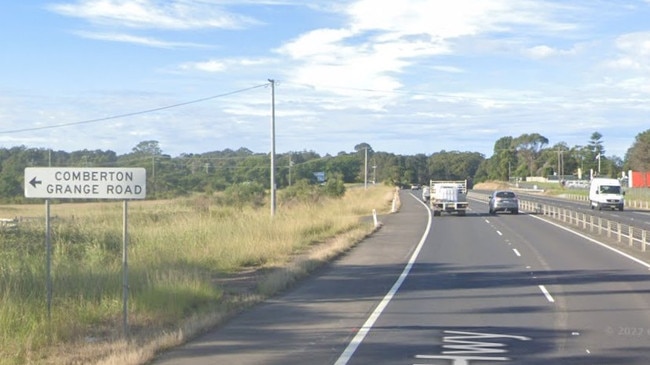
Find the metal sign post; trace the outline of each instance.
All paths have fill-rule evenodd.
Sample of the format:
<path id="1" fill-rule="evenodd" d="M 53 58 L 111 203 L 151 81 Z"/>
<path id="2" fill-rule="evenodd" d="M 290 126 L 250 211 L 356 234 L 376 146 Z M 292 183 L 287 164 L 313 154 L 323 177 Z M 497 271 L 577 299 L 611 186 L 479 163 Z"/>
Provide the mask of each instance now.
<path id="1" fill-rule="evenodd" d="M 45 198 L 46 214 L 45 222 L 46 228 L 45 238 L 47 255 L 46 264 L 47 316 L 49 321 L 51 317 L 52 287 L 51 270 L 50 198 L 73 199 L 114 199 L 123 200 L 123 285 L 123 335 L 128 337 L 128 199 L 146 199 L 146 170 L 142 168 L 74 168 L 40 167 L 38 168 L 26 168 L 24 178 L 25 198 Z"/>
<path id="2" fill-rule="evenodd" d="M 123 288 L 122 292 L 123 296 L 123 331 L 124 337 L 128 337 L 128 294 L 129 290 L 128 281 L 128 201 L 124 199 L 123 204 L 123 256 L 122 260 L 123 266 Z"/>

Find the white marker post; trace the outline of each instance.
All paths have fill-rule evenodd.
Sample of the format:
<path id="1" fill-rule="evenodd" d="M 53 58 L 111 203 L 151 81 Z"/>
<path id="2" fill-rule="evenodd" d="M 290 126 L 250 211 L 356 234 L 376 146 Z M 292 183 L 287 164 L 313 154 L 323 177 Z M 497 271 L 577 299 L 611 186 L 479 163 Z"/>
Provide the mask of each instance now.
<path id="1" fill-rule="evenodd" d="M 146 199 L 146 170 L 142 168 L 100 168 L 40 167 L 36 168 L 25 168 L 24 182 L 25 198 L 46 198 L 46 239 L 47 261 L 46 266 L 47 309 L 48 320 L 51 315 L 52 286 L 51 279 L 50 207 L 50 199 L 54 198 L 67 199 L 106 199 L 123 200 L 123 327 L 124 337 L 128 336 L 128 203 L 128 199 Z"/>

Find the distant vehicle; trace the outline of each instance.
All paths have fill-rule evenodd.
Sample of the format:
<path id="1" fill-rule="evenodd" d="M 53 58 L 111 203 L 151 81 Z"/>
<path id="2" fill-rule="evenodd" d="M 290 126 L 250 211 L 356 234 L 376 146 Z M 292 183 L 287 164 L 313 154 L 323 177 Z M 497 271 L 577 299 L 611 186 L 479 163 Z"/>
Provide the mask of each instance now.
<path id="1" fill-rule="evenodd" d="M 507 190 L 497 190 L 490 195 L 488 204 L 489 208 L 489 214 L 495 214 L 499 211 L 509 212 L 513 214 L 518 214 L 519 210 L 519 205 L 518 198 L 515 192 Z"/>
<path id="2" fill-rule="evenodd" d="M 423 201 L 428 203 L 430 199 L 430 188 L 426 186 L 425 185 L 422 189 L 422 199 Z"/>
<path id="3" fill-rule="evenodd" d="M 592 209 L 596 208 L 601 211 L 603 207 L 613 209 L 624 210 L 624 192 L 619 180 L 611 178 L 594 178 L 591 182 L 589 192 L 590 208 Z"/>
<path id="4" fill-rule="evenodd" d="M 565 186 L 566 188 L 577 189 L 588 189 L 589 187 L 589 181 L 583 180 L 567 180 Z"/>
<path id="5" fill-rule="evenodd" d="M 464 216 L 468 207 L 467 194 L 467 180 L 451 181 L 437 181 L 431 180 L 429 189 L 431 197 L 429 198 L 431 208 L 434 216 L 440 216 L 442 212 L 455 213 L 459 216 Z"/>
<path id="6" fill-rule="evenodd" d="M 418 190 L 420 189 L 420 185 L 418 184 L 412 184 L 411 186 L 411 190 Z"/>

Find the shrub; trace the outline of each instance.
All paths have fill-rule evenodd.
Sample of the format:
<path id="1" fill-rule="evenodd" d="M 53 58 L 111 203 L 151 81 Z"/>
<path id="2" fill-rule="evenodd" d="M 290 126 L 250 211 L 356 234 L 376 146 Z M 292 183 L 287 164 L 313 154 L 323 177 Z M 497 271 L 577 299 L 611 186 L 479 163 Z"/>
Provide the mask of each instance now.
<path id="1" fill-rule="evenodd" d="M 223 203 L 233 206 L 240 206 L 249 205 L 255 207 L 263 206 L 266 194 L 264 187 L 260 183 L 252 182 L 244 182 L 246 183 L 235 184 L 230 186 L 224 191 L 223 198 Z"/>

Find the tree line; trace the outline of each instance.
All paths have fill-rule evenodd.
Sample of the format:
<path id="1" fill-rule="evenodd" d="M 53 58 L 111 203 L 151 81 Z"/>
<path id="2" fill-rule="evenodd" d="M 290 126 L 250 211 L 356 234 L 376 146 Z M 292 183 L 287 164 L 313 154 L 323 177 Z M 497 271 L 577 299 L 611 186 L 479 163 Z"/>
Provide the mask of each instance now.
<path id="1" fill-rule="evenodd" d="M 401 155 L 373 150 L 368 143 L 359 143 L 352 151 L 322 156 L 312 151 L 302 151 L 277 154 L 275 158 L 275 172 L 276 188 L 281 189 L 300 184 L 320 184 L 319 175 L 338 183 L 380 183 L 402 186 L 418 183 L 424 184 L 431 180 L 458 180 L 467 179 L 473 182 L 542 176 L 560 179 L 581 174 L 585 179 L 593 170 L 603 176 L 616 177 L 628 169 L 650 171 L 650 130 L 638 134 L 624 159 L 616 156 L 607 156 L 602 135 L 595 131 L 584 146 L 569 146 L 563 142 L 550 146 L 548 138 L 536 133 L 502 137 L 495 142 L 492 156 L 487 157 L 478 152 L 458 151 L 441 151 L 430 154 Z M 23 202 L 24 171 L 26 167 L 144 167 L 147 171 L 147 198 L 167 198 L 197 193 L 209 193 L 226 190 L 234 185 L 253 184 L 264 189 L 270 189 L 270 155 L 266 153 L 255 153 L 245 148 L 234 150 L 228 149 L 198 154 L 185 153 L 175 157 L 164 154 L 157 140 L 142 141 L 128 153 L 121 155 L 109 150 L 83 150 L 71 152 L 25 147 L 0 148 L 0 199 L 4 202 Z"/>

